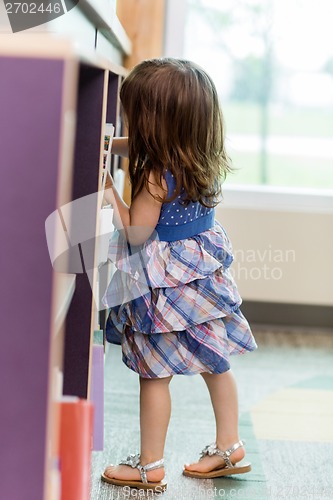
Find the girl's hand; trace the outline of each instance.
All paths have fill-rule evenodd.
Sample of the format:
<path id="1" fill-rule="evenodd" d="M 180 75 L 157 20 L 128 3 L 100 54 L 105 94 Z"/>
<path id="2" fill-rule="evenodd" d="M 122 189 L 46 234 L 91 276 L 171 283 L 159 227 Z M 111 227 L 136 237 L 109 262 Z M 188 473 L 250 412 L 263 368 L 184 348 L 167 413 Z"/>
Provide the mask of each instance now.
<path id="1" fill-rule="evenodd" d="M 104 198 L 104 202 L 107 204 L 112 204 L 114 198 L 113 194 L 112 189 L 114 185 L 114 181 L 109 171 L 105 171 L 104 174 L 105 175 L 106 175 L 105 183 Z"/>
<path id="2" fill-rule="evenodd" d="M 111 153 L 114 154 L 124 157 L 128 157 L 128 137 L 114 137 L 112 142 L 111 149 Z"/>
<path id="3" fill-rule="evenodd" d="M 114 181 L 109 171 L 106 171 L 105 173 L 106 175 L 105 190 L 112 188 L 114 184 Z"/>

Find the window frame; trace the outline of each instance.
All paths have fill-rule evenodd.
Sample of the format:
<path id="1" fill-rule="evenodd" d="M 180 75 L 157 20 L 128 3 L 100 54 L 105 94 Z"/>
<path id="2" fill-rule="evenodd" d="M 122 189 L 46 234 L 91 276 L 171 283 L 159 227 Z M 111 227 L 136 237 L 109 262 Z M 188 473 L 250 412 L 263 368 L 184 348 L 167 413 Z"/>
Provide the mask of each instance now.
<path id="1" fill-rule="evenodd" d="M 296 187 L 264 185 L 236 184 L 229 184 L 224 186 L 225 200 L 228 207 L 239 208 L 250 208 L 254 209 L 267 208 L 284 211 L 292 210 L 317 212 L 322 213 L 333 213 L 333 189 L 315 189 Z M 187 9 L 187 0 L 166 0 L 165 7 L 165 22 L 163 55 L 169 57 L 183 57 L 184 41 L 184 29 L 186 21 Z"/>

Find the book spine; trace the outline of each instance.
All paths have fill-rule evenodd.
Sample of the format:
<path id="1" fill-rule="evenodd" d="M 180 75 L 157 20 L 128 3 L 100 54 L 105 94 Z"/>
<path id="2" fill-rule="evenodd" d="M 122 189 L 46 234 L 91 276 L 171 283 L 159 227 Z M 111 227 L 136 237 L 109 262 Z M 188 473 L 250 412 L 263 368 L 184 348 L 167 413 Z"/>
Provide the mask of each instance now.
<path id="1" fill-rule="evenodd" d="M 91 461 L 93 418 L 93 405 L 89 401 L 76 398 L 70 398 L 60 402 L 60 441 L 59 452 L 61 476 L 61 500 L 90 500 Z"/>

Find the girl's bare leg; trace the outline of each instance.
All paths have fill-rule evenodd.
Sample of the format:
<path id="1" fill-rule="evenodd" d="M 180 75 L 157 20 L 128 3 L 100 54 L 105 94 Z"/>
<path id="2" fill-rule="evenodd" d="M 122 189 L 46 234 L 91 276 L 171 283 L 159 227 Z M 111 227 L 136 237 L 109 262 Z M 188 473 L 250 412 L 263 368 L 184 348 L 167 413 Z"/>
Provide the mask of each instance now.
<path id="1" fill-rule="evenodd" d="M 164 448 L 171 412 L 171 400 L 169 386 L 172 377 L 150 379 L 140 378 L 140 421 L 141 443 L 141 464 L 144 465 L 161 459 L 164 455 Z M 119 465 L 106 467 L 105 474 L 111 478 L 134 480 L 140 480 L 140 475 L 138 470 L 125 465 Z M 147 472 L 147 478 L 149 482 L 157 482 L 162 480 L 165 474 L 163 468 Z"/>
<path id="2" fill-rule="evenodd" d="M 202 373 L 210 394 L 216 421 L 216 443 L 218 448 L 222 450 L 226 450 L 239 441 L 238 428 L 238 400 L 236 382 L 230 369 L 222 374 L 214 374 Z M 222 457 L 215 456 L 206 456 L 198 462 L 189 465 L 185 465 L 186 469 L 194 471 L 207 472 L 215 468 L 223 465 L 224 461 Z M 231 461 L 235 463 L 243 459 L 245 453 L 244 448 L 238 448 L 231 456 Z"/>

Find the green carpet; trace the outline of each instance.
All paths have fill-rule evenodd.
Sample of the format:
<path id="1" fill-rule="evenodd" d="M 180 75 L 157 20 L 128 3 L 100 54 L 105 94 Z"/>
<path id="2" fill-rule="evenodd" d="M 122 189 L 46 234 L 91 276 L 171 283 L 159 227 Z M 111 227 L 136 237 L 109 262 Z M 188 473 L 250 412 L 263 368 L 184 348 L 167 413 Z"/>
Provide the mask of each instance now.
<path id="1" fill-rule="evenodd" d="M 329 390 L 333 391 L 333 377 L 327 376 L 316 376 L 318 377 L 313 377 L 299 382 L 292 385 L 290 387 L 304 388 L 308 389 Z"/>
<path id="2" fill-rule="evenodd" d="M 214 499 L 229 499 L 233 498 L 250 500 L 251 499 L 263 499 L 267 500 L 268 496 L 265 474 L 262 465 L 257 442 L 254 432 L 250 413 L 244 413 L 240 416 L 239 425 L 240 433 L 239 431 L 240 438 L 245 441 L 246 451 L 246 456 L 245 461 L 249 461 L 252 465 L 252 471 L 248 474 L 216 479 L 214 481 Z"/>
<path id="3" fill-rule="evenodd" d="M 325 433 L 325 441 L 308 441 L 313 434 L 313 428 L 310 424 L 307 440 L 293 439 L 302 426 L 306 426 L 311 416 L 317 420 L 317 428 L 322 428 L 322 418 L 331 414 L 329 403 L 333 386 L 332 351 L 325 347 L 316 349 L 315 358 L 318 362 L 314 362 L 314 349 L 294 347 L 287 345 L 268 347 L 263 346 L 249 356 L 240 357 L 233 360 L 238 387 L 241 407 L 240 422 L 240 438 L 245 440 L 246 458 L 252 465 L 252 471 L 247 474 L 212 480 L 189 479 L 181 475 L 183 464 L 197 460 L 201 450 L 215 438 L 215 421 L 207 389 L 201 377 L 175 377 L 171 384 L 172 400 L 172 414 L 165 452 L 168 489 L 161 499 L 166 500 L 235 500 L 279 500 L 283 499 L 302 500 L 309 497 L 313 500 L 327 500 L 332 497 L 333 458 L 332 443 Z M 105 452 L 93 452 L 91 500 L 128 500 L 128 494 L 118 487 L 113 487 L 100 481 L 100 474 L 106 465 L 114 463 L 139 449 L 139 386 L 137 376 L 122 364 L 120 350 L 116 345 L 107 350 L 105 368 Z M 255 427 L 254 413 L 256 408 L 267 405 L 267 399 L 276 405 L 262 416 L 259 427 Z M 268 427 L 275 431 L 285 428 L 287 436 L 277 439 L 269 436 Z M 310 394 L 310 401 L 320 399 L 322 406 L 309 409 L 298 406 L 309 401 Z M 289 420 L 296 412 L 295 427 L 291 427 Z M 309 467 L 309 456 L 313 461 L 314 467 Z M 295 399 L 300 397 L 303 391 L 305 398 Z M 284 398 L 277 398 L 281 392 Z M 281 418 L 287 421 L 282 425 Z"/>

